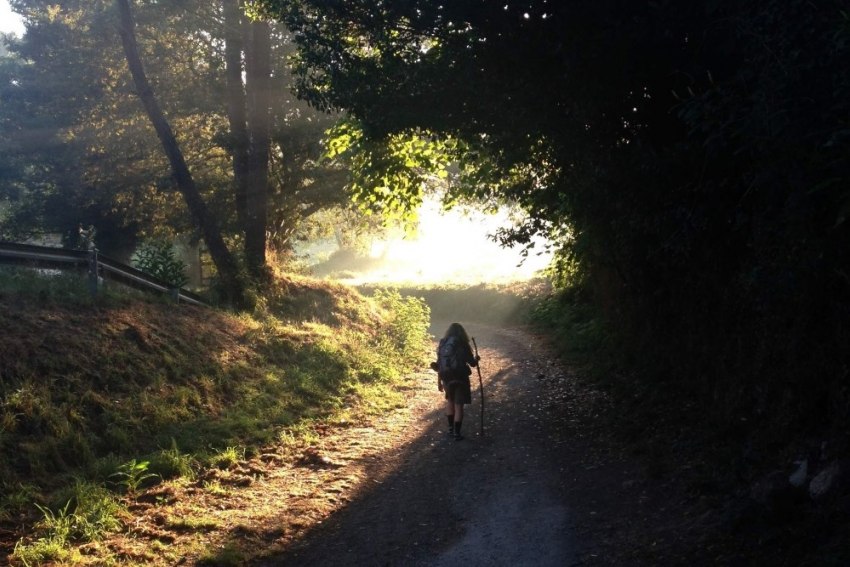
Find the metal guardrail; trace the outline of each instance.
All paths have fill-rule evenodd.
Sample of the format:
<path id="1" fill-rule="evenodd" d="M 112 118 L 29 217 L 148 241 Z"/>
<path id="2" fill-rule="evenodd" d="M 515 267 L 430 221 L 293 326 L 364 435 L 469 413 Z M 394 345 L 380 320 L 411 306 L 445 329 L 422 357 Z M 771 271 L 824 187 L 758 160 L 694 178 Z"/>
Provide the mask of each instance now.
<path id="1" fill-rule="evenodd" d="M 209 306 L 200 296 L 182 288 L 175 288 L 166 282 L 137 269 L 100 254 L 96 249 L 84 251 L 0 241 L 0 263 L 23 265 L 62 270 L 75 269 L 83 267 L 88 271 L 90 289 L 93 295 L 97 295 L 100 278 L 109 279 L 145 291 L 155 291 L 168 294 L 177 302 L 183 302 L 203 306 Z"/>

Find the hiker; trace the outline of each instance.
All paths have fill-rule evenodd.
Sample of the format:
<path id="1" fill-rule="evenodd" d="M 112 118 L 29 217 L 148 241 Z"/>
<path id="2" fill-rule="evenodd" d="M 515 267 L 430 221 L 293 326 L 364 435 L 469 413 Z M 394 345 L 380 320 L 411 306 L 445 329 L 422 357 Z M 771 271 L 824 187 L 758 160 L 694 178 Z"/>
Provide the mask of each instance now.
<path id="1" fill-rule="evenodd" d="M 450 436 L 459 441 L 463 439 L 461 432 L 464 412 L 464 404 L 471 404 L 471 387 L 470 383 L 471 367 L 477 366 L 480 357 L 473 355 L 469 337 L 463 326 L 458 323 L 452 323 L 439 343 L 437 350 L 437 361 L 430 366 L 438 372 L 438 391 L 445 392 L 446 406 L 446 413 Z"/>

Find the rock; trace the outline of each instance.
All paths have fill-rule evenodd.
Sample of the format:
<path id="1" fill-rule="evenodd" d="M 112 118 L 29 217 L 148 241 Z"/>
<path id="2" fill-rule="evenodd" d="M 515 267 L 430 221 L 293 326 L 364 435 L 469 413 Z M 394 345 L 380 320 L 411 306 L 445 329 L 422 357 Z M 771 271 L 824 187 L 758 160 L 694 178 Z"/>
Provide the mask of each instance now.
<path id="1" fill-rule="evenodd" d="M 848 472 L 847 464 L 836 461 L 832 463 L 817 474 L 811 481 L 809 485 L 809 495 L 813 500 L 817 501 L 821 500 L 830 493 L 835 491 L 843 481 L 847 480 Z"/>

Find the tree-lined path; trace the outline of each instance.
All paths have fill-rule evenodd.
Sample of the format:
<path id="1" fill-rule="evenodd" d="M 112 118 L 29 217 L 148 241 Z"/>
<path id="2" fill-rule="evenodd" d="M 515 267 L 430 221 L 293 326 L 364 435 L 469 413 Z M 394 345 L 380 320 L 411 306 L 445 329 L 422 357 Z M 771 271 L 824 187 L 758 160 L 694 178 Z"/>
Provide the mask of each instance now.
<path id="1" fill-rule="evenodd" d="M 559 368 L 537 336 L 518 328 L 495 328 L 471 323 L 466 328 L 478 340 L 485 380 L 485 437 L 479 437 L 480 408 L 477 387 L 464 421 L 465 440 L 457 442 L 448 438 L 434 373 L 421 373 L 408 395 L 411 408 L 357 433 L 369 438 L 348 442 L 367 450 L 359 456 L 333 442 L 326 443 L 319 458 L 343 477 L 352 466 L 364 473 L 358 486 L 338 496 L 348 501 L 333 514 L 286 544 L 286 549 L 262 561 L 260 565 L 574 565 L 651 564 L 660 556 L 646 553 L 664 542 L 644 539 L 646 527 L 656 521 L 657 508 L 669 515 L 670 505 L 656 506 L 666 496 L 641 490 L 640 474 L 633 465 L 616 458 L 600 443 L 599 431 L 588 429 L 587 414 L 578 407 L 593 393 L 577 391 L 572 376 Z M 564 404 L 578 411 L 567 413 L 558 411 Z M 439 324 L 431 330 L 439 335 Z"/>

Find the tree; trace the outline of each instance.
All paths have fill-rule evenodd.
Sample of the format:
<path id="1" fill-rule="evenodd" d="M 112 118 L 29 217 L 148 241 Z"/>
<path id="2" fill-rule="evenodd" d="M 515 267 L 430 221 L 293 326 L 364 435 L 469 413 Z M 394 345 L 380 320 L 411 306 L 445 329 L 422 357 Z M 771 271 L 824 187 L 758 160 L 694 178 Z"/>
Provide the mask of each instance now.
<path id="1" fill-rule="evenodd" d="M 242 284 L 239 277 L 238 267 L 223 239 L 218 224 L 210 214 L 196 186 L 173 132 L 157 102 L 144 70 L 138 51 L 132 14 L 128 0 L 117 0 L 121 23 L 121 35 L 127 62 L 136 85 L 141 100 L 168 157 L 177 184 L 195 220 L 203 234 L 205 241 L 223 282 L 228 299 L 235 304 L 240 304 L 244 301 Z"/>
<path id="2" fill-rule="evenodd" d="M 359 121 L 367 138 L 388 146 L 395 137 L 420 133 L 459 140 L 460 192 L 479 198 L 499 198 L 519 202 L 531 217 L 528 225 L 504 232 L 505 241 L 525 242 L 536 231 L 558 240 L 563 266 L 573 265 L 630 340 L 630 348 L 659 362 L 654 375 L 704 399 L 717 400 L 718 412 L 751 412 L 766 399 L 794 405 L 785 415 L 813 415 L 812 407 L 825 406 L 847 361 L 840 344 L 850 338 L 847 235 L 848 116 L 848 19 L 839 1 L 678 2 L 628 2 L 623 0 L 503 3 L 486 2 L 263 0 L 263 4 L 292 30 L 301 48 L 296 65 L 299 93 L 319 109 L 345 109 Z M 371 187 L 373 200 L 406 198 L 376 183 Z M 780 364 L 757 362 L 743 353 L 764 352 Z M 814 370 L 819 377 L 815 388 L 800 382 Z"/>
<path id="3" fill-rule="evenodd" d="M 138 238 L 158 238 L 181 232 L 201 237 L 184 206 L 157 137 L 138 100 L 122 54 L 113 2 L 48 2 L 41 0 L 16 0 L 16 9 L 28 15 L 29 31 L 13 50 L 29 64 L 3 67 L 4 98 L 0 116 L 22 134 L 7 140 L 9 152 L 0 153 L 0 163 L 27 163 L 14 187 L 4 188 L 12 202 L 11 214 L 0 230 L 9 236 L 22 236 L 40 231 L 71 233 L 79 223 L 98 225 L 99 245 L 110 254 L 128 258 Z M 247 246 L 245 210 L 252 131 L 248 127 L 248 98 L 243 80 L 251 24 L 234 2 L 191 6 L 178 2 L 160 2 L 155 5 L 139 4 L 135 12 L 141 56 L 163 112 L 167 115 L 199 192 L 228 240 Z M 308 216 L 321 209 L 345 206 L 344 172 L 320 163 L 322 134 L 336 118 L 313 110 L 290 94 L 285 54 L 292 51 L 287 31 L 278 25 L 271 30 L 268 100 L 268 121 L 255 114 L 254 123 L 269 130 L 268 150 L 258 145 L 257 167 L 268 167 L 266 190 L 255 203 L 268 199 L 265 228 L 253 232 L 253 244 L 268 236 L 268 246 L 285 251 L 305 231 Z M 259 266 L 264 262 L 265 245 L 252 247 Z"/>

